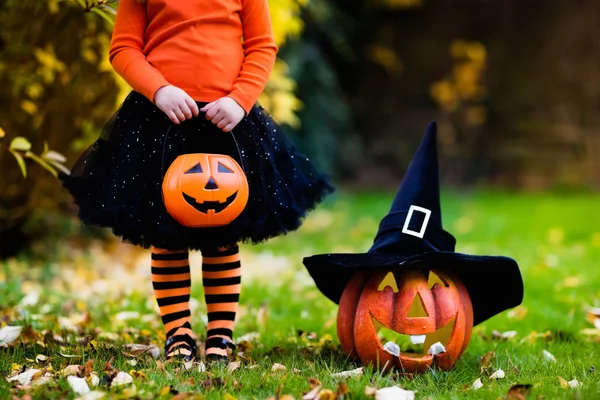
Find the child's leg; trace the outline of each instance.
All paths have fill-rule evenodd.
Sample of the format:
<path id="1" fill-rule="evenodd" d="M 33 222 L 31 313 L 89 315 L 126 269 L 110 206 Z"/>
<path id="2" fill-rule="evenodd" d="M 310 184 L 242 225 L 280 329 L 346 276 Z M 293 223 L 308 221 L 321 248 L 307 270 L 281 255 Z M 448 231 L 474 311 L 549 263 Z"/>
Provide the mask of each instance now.
<path id="1" fill-rule="evenodd" d="M 227 353 L 227 347 L 234 348 L 232 337 L 233 337 L 234 321 L 238 307 L 241 288 L 241 265 L 238 245 L 234 245 L 216 249 L 206 249 L 202 251 L 203 259 L 203 281 L 208 317 L 206 352 L 207 359 L 226 359 Z"/>
<path id="2" fill-rule="evenodd" d="M 161 318 L 165 328 L 166 336 L 165 353 L 168 358 L 178 355 L 182 356 L 186 361 L 194 358 L 196 347 L 195 342 L 192 338 L 191 323 L 190 324 L 191 314 L 189 306 L 191 283 L 191 277 L 187 250 L 175 251 L 153 248 L 151 261 L 152 275 L 152 282 L 156 299 L 160 309 Z"/>

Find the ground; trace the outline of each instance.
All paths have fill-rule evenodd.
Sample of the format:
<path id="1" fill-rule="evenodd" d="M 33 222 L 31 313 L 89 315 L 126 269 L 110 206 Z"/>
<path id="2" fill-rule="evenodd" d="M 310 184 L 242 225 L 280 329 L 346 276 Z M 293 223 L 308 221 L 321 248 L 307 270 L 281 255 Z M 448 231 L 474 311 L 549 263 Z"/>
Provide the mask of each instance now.
<path id="1" fill-rule="evenodd" d="M 501 314 L 476 327 L 467 351 L 451 371 L 432 370 L 422 375 L 382 374 L 366 367 L 353 377 L 341 377 L 332 375 L 362 367 L 344 356 L 336 335 L 336 306 L 320 294 L 300 262 L 303 256 L 326 252 L 362 252 L 369 248 L 379 221 L 389 209 L 393 192 L 337 194 L 310 217 L 300 231 L 259 246 L 242 248 L 244 266 L 242 304 L 236 329 L 240 364 L 202 371 L 203 364 L 165 364 L 161 350 L 164 338 L 151 290 L 147 253 L 113 241 L 101 241 L 82 234 L 76 224 L 46 217 L 55 234 L 36 244 L 29 253 L 0 263 L 0 330 L 0 339 L 11 344 L 0 344 L 0 375 L 10 379 L 0 379 L 0 398 L 77 398 L 76 389 L 83 379 L 92 392 L 86 398 L 142 398 L 195 398 L 260 399 L 290 395 L 298 399 L 320 384 L 315 398 L 368 398 L 375 389 L 397 386 L 416 392 L 417 399 L 441 399 L 464 398 L 483 399 L 512 398 L 600 398 L 599 360 L 600 320 L 596 307 L 600 306 L 600 220 L 596 217 L 600 196 L 587 194 L 444 193 L 442 201 L 444 227 L 457 237 L 457 251 L 473 254 L 507 255 L 518 260 L 525 280 L 525 299 L 522 306 Z M 192 256 L 195 282 L 193 290 L 193 326 L 202 342 L 205 331 L 204 307 L 199 276 L 200 255 Z M 7 325 L 24 327 L 12 339 Z M 504 371 L 504 378 L 492 379 L 500 370 Z M 483 386 L 475 391 L 473 384 L 479 379 Z"/>

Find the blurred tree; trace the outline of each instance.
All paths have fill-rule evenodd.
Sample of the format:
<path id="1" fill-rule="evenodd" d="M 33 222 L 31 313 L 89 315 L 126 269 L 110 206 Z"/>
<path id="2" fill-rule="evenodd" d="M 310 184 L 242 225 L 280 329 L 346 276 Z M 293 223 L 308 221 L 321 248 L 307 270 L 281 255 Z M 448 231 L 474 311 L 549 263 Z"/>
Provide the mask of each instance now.
<path id="1" fill-rule="evenodd" d="M 30 0 L 6 0 L 1 3 L 0 14 L 1 40 L 0 61 L 0 120 L 6 135 L 5 142 L 10 143 L 15 137 L 20 136 L 30 139 L 34 145 L 32 152 L 40 154 L 44 143 L 74 158 L 75 153 L 69 149 L 71 142 L 85 132 L 96 131 L 113 109 L 115 103 L 116 85 L 110 71 L 101 62 L 109 37 L 105 24 L 96 16 L 83 13 L 79 5 L 67 2 Z M 57 196 L 59 183 L 39 167 L 31 165 L 27 179 L 23 179 L 21 171 L 7 148 L 1 147 L 0 152 L 0 244 L 0 257 L 15 253 L 26 241 L 21 228 L 34 208 L 49 208 L 58 205 L 66 196 Z"/>

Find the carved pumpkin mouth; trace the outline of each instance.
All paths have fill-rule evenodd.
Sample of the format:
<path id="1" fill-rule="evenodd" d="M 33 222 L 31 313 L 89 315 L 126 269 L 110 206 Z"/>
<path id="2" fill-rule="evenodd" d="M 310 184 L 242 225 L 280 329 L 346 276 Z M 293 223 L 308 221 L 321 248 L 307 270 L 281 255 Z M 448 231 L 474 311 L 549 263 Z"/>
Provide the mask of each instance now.
<path id="1" fill-rule="evenodd" d="M 453 333 L 456 321 L 456 316 L 451 321 L 441 328 L 433 332 L 425 334 L 407 334 L 395 331 L 386 327 L 371 314 L 371 320 L 381 342 L 382 347 L 391 354 L 397 356 L 402 353 L 403 358 L 409 357 L 414 358 L 429 358 L 438 354 L 444 352 L 449 343 Z M 399 351 L 399 354 L 394 354 Z"/>
<path id="2" fill-rule="evenodd" d="M 186 202 L 193 207 L 198 211 L 204 214 L 207 214 L 209 210 L 213 210 L 215 214 L 221 212 L 233 203 L 237 196 L 237 190 L 223 202 L 213 201 L 197 202 L 193 197 L 181 192 Z"/>

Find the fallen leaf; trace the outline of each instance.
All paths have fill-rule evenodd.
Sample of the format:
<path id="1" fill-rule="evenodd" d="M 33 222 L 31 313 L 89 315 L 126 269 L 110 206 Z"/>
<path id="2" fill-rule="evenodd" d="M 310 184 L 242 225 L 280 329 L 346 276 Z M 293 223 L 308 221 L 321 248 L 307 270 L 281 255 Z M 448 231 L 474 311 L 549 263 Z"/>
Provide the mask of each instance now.
<path id="1" fill-rule="evenodd" d="M 295 399 L 292 395 L 286 394 L 285 394 L 278 399 L 283 400 L 295 400 Z"/>
<path id="2" fill-rule="evenodd" d="M 205 366 L 204 362 L 200 361 L 198 364 L 198 372 L 206 372 L 206 364 Z"/>
<path id="3" fill-rule="evenodd" d="M 300 369 L 294 368 L 293 367 L 292 372 L 297 374 L 301 374 L 302 372 Z"/>
<path id="4" fill-rule="evenodd" d="M 531 391 L 532 385 L 528 384 L 516 384 L 511 387 L 507 393 L 506 398 L 508 400 L 525 400 L 528 395 L 529 395 Z"/>
<path id="5" fill-rule="evenodd" d="M 376 400 L 415 400 L 415 392 L 413 391 L 405 390 L 397 386 L 392 387 L 384 388 L 377 390 L 375 397 Z"/>
<path id="6" fill-rule="evenodd" d="M 308 379 L 309 386 L 310 384 L 311 388 L 313 388 L 317 386 L 321 386 L 321 382 L 318 379 L 310 377 Z"/>
<path id="7" fill-rule="evenodd" d="M 121 371 L 120 370 L 111 383 L 111 387 L 125 385 L 133 382 L 133 377 L 129 374 L 125 372 Z"/>
<path id="8" fill-rule="evenodd" d="M 328 389 L 322 389 L 319 393 L 317 399 L 320 400 L 335 400 L 336 398 L 335 394 L 332 390 Z"/>
<path id="9" fill-rule="evenodd" d="M 55 380 L 52 374 L 48 372 L 45 373 L 45 374 L 31 383 L 32 387 L 35 387 L 47 385 L 55 382 Z"/>
<path id="10" fill-rule="evenodd" d="M 237 398 L 233 396 L 228 393 L 226 393 L 223 398 L 225 400 L 237 400 Z"/>
<path id="11" fill-rule="evenodd" d="M 31 369 L 25 371 L 19 374 L 8 379 L 9 382 L 13 382 L 15 381 L 19 383 L 20 385 L 24 386 L 28 386 L 32 379 L 41 375 L 41 370 L 31 368 Z"/>
<path id="12" fill-rule="evenodd" d="M 504 340 L 508 340 L 513 338 L 517 336 L 517 331 L 507 331 L 502 333 L 496 330 L 492 331 L 492 335 L 495 339 Z"/>
<path id="13" fill-rule="evenodd" d="M 2 328 L 0 328 L 0 343 L 10 344 L 11 343 L 15 341 L 19 336 L 23 328 L 23 326 L 6 326 Z"/>
<path id="14" fill-rule="evenodd" d="M 548 350 L 543 350 L 543 356 L 546 361 L 550 361 L 556 363 L 557 361 L 557 360 L 554 355 L 547 351 Z"/>
<path id="15" fill-rule="evenodd" d="M 385 351 L 397 357 L 401 356 L 400 355 L 400 348 L 396 343 L 389 341 L 383 346 L 383 347 Z"/>
<path id="16" fill-rule="evenodd" d="M 560 376 L 559 375 L 558 379 L 561 387 L 565 389 L 568 388 L 568 381 Z"/>
<path id="17" fill-rule="evenodd" d="M 135 359 L 131 359 L 126 362 L 131 366 L 136 366 L 137 364 L 137 360 Z"/>
<path id="18" fill-rule="evenodd" d="M 88 384 L 92 387 L 95 387 L 99 385 L 100 381 L 99 377 L 98 376 L 95 372 L 92 371 L 89 376 L 88 380 Z"/>
<path id="19" fill-rule="evenodd" d="M 36 361 L 39 363 L 46 363 L 44 362 L 48 361 L 48 357 L 42 354 L 38 354 L 36 357 Z"/>
<path id="20" fill-rule="evenodd" d="M 75 375 L 79 375 L 80 373 L 83 369 L 83 367 L 79 365 L 70 365 L 66 367 L 65 367 L 63 371 L 62 370 L 62 375 L 66 377 L 68 376 Z"/>
<path id="21" fill-rule="evenodd" d="M 493 360 L 496 356 L 496 355 L 495 351 L 490 351 L 482 356 L 480 359 L 481 373 L 483 373 L 489 369 Z"/>
<path id="22" fill-rule="evenodd" d="M 321 389 L 321 384 L 314 386 L 311 390 L 302 397 L 302 400 L 313 400 L 318 399 L 318 395 Z"/>
<path id="23" fill-rule="evenodd" d="M 473 390 L 477 390 L 483 387 L 483 383 L 482 383 L 480 378 L 476 379 L 478 380 L 475 380 L 471 387 Z"/>
<path id="24" fill-rule="evenodd" d="M 573 389 L 581 387 L 581 383 L 575 379 L 572 380 L 568 382 L 569 387 Z"/>
<path id="25" fill-rule="evenodd" d="M 85 394 L 90 392 L 90 389 L 85 379 L 81 378 L 72 375 L 67 377 L 67 382 L 68 380 L 69 385 L 74 392 L 79 395 Z"/>
<path id="26" fill-rule="evenodd" d="M 230 362 L 227 369 L 227 373 L 230 374 L 237 369 L 240 368 L 241 363 L 239 362 Z M 285 370 L 285 367 L 284 368 Z"/>
<path id="27" fill-rule="evenodd" d="M 88 360 L 84 366 L 82 374 L 82 376 L 86 377 L 90 375 L 92 373 L 93 369 L 93 364 L 94 360 L 90 359 L 91 360 Z"/>
<path id="28" fill-rule="evenodd" d="M 237 342 L 251 342 L 258 339 L 260 336 L 261 335 L 257 332 L 253 332 L 245 334 L 238 338 Z"/>
<path id="29" fill-rule="evenodd" d="M 188 361 L 183 363 L 184 367 L 185 370 L 188 371 L 192 369 L 194 365 L 194 361 L 192 360 Z"/>
<path id="30" fill-rule="evenodd" d="M 337 399 L 349 393 L 349 390 L 347 386 L 344 382 L 340 381 L 338 384 L 338 387 L 336 393 L 336 399 Z"/>
<path id="31" fill-rule="evenodd" d="M 526 307 L 522 306 L 518 306 L 508 311 L 507 315 L 509 319 L 522 320 L 526 315 L 528 311 Z"/>
<path id="32" fill-rule="evenodd" d="M 287 369 L 284 365 L 276 363 L 275 363 L 272 368 L 272 370 L 273 372 L 278 371 L 285 371 Z"/>
<path id="33" fill-rule="evenodd" d="M 356 377 L 362 375 L 363 371 L 363 367 L 360 367 L 353 370 L 345 371 L 337 373 L 332 374 L 331 376 L 335 378 L 339 378 Z"/>
<path id="34" fill-rule="evenodd" d="M 365 389 L 365 395 L 369 397 L 373 397 L 376 395 L 377 389 L 374 387 L 366 386 Z"/>
<path id="35" fill-rule="evenodd" d="M 140 317 L 140 313 L 136 311 L 122 311 L 114 316 L 114 319 L 118 321 L 123 321 L 131 319 L 136 319 Z"/>
<path id="36" fill-rule="evenodd" d="M 152 358 L 157 359 L 160 355 L 160 349 L 155 345 L 132 344 L 126 344 L 125 349 L 135 355 L 144 354 L 149 354 Z"/>
<path id="37" fill-rule="evenodd" d="M 104 398 L 106 395 L 106 393 L 99 391 L 91 391 L 75 399 L 78 400 L 98 400 Z"/>
<path id="38" fill-rule="evenodd" d="M 501 369 L 499 369 L 493 373 L 490 377 L 491 380 L 503 379 L 505 376 L 505 374 L 503 370 Z"/>

